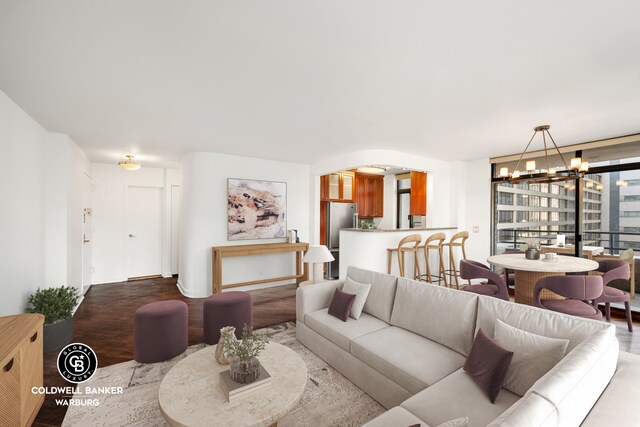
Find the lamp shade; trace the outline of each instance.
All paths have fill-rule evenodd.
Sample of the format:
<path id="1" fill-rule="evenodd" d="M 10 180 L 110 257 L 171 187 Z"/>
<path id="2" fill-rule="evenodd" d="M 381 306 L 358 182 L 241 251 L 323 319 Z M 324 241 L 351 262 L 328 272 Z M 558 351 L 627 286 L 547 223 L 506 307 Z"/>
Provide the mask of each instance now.
<path id="1" fill-rule="evenodd" d="M 334 258 L 326 246 L 322 245 L 310 245 L 309 248 L 303 258 L 302 261 L 306 263 L 321 263 L 334 261 Z"/>

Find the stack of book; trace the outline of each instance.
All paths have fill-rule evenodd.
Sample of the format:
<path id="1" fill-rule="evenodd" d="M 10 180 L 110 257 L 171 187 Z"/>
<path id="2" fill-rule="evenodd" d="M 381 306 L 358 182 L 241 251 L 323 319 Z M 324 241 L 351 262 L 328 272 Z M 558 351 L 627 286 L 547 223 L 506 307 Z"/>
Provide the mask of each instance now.
<path id="1" fill-rule="evenodd" d="M 259 379 L 251 383 L 243 384 L 233 381 L 229 370 L 225 371 L 219 373 L 220 377 L 220 383 L 224 392 L 228 402 L 231 402 L 242 398 L 266 387 L 270 386 L 271 382 L 271 377 L 267 370 L 260 363 L 260 374 Z"/>

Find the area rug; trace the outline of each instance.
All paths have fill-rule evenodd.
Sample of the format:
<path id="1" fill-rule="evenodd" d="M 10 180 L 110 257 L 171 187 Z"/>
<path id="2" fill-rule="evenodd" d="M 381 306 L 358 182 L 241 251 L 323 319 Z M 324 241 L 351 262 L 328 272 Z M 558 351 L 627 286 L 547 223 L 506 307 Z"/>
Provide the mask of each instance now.
<path id="1" fill-rule="evenodd" d="M 158 408 L 158 390 L 162 379 L 174 365 L 185 357 L 203 348 L 204 344 L 189 346 L 184 354 L 168 361 L 152 364 L 143 364 L 133 361 L 126 362 L 98 369 L 95 376 L 81 386 L 82 391 L 87 387 L 124 387 L 124 394 L 82 396 L 78 394 L 74 395 L 74 399 L 90 398 L 99 400 L 100 404 L 96 407 L 84 406 L 70 406 L 62 425 L 66 427 L 77 426 L 107 427 L 134 426 L 167 426 Z M 291 322 L 260 330 L 272 335 L 271 340 L 291 348 L 302 357 L 308 367 L 308 377 L 305 391 L 299 404 L 285 417 L 278 422 L 278 427 L 301 426 L 360 426 L 384 412 L 384 408 L 295 339 L 295 324 Z"/>

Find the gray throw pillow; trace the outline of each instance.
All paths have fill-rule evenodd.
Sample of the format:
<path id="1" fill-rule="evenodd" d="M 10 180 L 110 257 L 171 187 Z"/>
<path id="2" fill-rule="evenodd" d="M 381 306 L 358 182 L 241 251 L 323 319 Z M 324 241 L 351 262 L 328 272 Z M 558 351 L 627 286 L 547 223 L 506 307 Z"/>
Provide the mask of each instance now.
<path id="1" fill-rule="evenodd" d="M 564 357 L 569 341 L 565 339 L 552 338 L 531 333 L 514 327 L 496 318 L 494 336 L 495 343 L 514 352 L 513 357 L 504 382 L 503 387 L 522 397 L 536 381 L 542 377 Z"/>
<path id="2" fill-rule="evenodd" d="M 439 424 L 437 427 L 468 427 L 468 417 L 462 417 Z"/>
<path id="3" fill-rule="evenodd" d="M 355 300 L 349 314 L 353 318 L 358 320 L 361 315 L 371 288 L 371 284 L 366 284 L 355 281 L 347 277 L 343 286 L 342 292 L 356 295 Z"/>

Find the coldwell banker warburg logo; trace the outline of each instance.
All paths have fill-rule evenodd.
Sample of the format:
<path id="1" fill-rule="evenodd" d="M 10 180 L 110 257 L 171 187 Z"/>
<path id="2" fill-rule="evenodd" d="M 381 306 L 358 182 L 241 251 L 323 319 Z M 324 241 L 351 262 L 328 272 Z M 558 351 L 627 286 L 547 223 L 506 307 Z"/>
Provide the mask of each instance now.
<path id="1" fill-rule="evenodd" d="M 85 382 L 91 378 L 97 370 L 98 362 L 96 353 L 88 346 L 82 343 L 73 343 L 66 346 L 58 355 L 57 364 L 60 375 L 68 381 L 76 384 Z"/>

